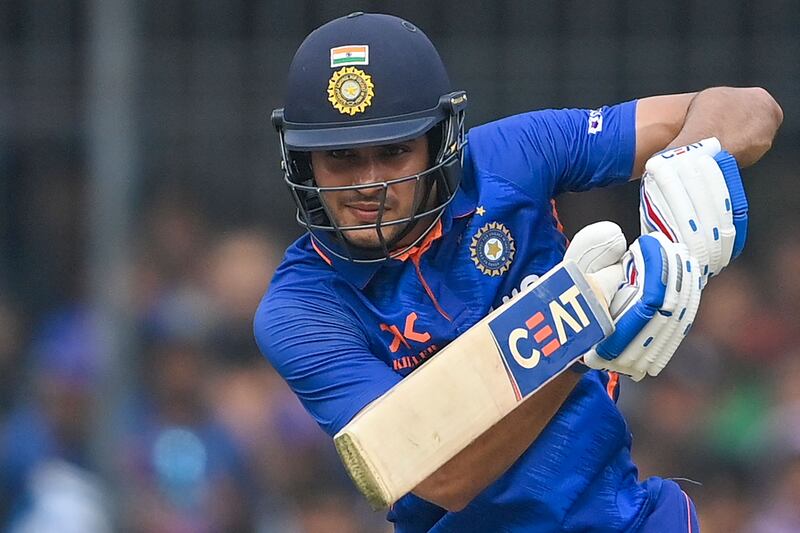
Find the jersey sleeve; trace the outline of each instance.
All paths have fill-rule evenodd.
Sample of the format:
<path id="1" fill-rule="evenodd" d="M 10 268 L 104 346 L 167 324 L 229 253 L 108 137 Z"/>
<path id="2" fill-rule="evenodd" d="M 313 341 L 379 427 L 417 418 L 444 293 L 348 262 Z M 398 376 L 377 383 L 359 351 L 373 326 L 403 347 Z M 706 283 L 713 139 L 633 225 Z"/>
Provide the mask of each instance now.
<path id="1" fill-rule="evenodd" d="M 581 191 L 627 181 L 632 174 L 635 155 L 635 122 L 636 100 L 593 110 L 579 109 L 540 110 L 513 116 L 470 130 L 470 148 L 476 155 L 477 164 L 482 171 L 508 179 L 530 194 L 543 194 L 551 197 L 566 191 Z"/>
<path id="2" fill-rule="evenodd" d="M 300 294 L 284 295 L 280 293 L 265 297 L 258 309 L 254 322 L 255 337 L 259 348 L 301 401 L 305 408 L 328 434 L 333 436 L 363 408 L 399 382 L 401 377 L 370 352 L 366 339 L 356 321 L 346 310 L 331 291 L 310 285 Z"/>

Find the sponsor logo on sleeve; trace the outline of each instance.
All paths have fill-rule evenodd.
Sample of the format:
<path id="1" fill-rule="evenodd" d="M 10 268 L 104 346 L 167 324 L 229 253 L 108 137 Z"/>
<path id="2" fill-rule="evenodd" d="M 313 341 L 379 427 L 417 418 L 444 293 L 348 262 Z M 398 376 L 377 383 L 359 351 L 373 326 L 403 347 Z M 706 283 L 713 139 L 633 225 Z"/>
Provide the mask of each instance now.
<path id="1" fill-rule="evenodd" d="M 587 133 L 591 135 L 597 134 L 602 131 L 603 123 L 603 115 L 601 109 L 598 109 L 589 111 Z"/>

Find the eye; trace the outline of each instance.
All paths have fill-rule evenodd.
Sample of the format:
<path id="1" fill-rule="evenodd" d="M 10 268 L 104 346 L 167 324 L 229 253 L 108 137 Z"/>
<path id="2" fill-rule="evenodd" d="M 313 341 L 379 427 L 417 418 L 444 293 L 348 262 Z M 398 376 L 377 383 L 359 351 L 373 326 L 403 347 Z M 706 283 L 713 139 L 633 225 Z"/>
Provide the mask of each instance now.
<path id="1" fill-rule="evenodd" d="M 384 155 L 389 156 L 397 156 L 406 153 L 410 151 L 410 149 L 407 145 L 403 144 L 394 144 L 390 145 L 383 146 L 383 151 Z"/>
<path id="2" fill-rule="evenodd" d="M 334 159 L 341 160 L 353 157 L 354 154 L 352 150 L 348 149 L 339 149 L 335 150 L 331 150 L 327 152 L 328 156 Z"/>

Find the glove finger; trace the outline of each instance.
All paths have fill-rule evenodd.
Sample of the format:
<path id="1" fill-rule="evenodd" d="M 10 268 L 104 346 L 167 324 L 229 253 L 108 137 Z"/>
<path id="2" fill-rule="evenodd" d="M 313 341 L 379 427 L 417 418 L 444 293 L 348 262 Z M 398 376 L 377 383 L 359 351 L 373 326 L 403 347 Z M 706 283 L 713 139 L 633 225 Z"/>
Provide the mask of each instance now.
<path id="1" fill-rule="evenodd" d="M 615 331 L 597 345 L 596 350 L 601 357 L 611 360 L 619 356 L 653 317 L 655 312 L 663 305 L 667 286 L 667 258 L 663 248 L 658 239 L 649 235 L 645 235 L 638 238 L 630 247 L 630 257 L 627 263 L 627 271 L 628 285 L 639 287 L 637 294 L 621 313 L 617 314 L 618 305 L 617 298 L 612 299 L 610 308 L 615 317 Z M 628 298 L 631 296 L 625 291 L 620 291 L 620 296 Z"/>
<path id="2" fill-rule="evenodd" d="M 678 160 L 674 163 L 677 168 L 676 174 L 687 194 L 693 214 L 693 220 L 696 226 L 696 233 L 702 237 L 708 254 L 708 260 L 707 264 L 701 264 L 702 274 L 706 275 L 720 264 L 720 253 L 718 243 L 714 238 L 714 227 L 718 236 L 720 222 L 718 210 L 709 208 L 705 200 L 710 192 L 706 186 L 708 178 L 701 170 L 703 159 L 699 157 L 687 156 Z M 709 170 L 712 174 L 719 171 L 714 163 L 714 168 Z"/>
<path id="3" fill-rule="evenodd" d="M 685 285 L 687 289 L 682 309 L 678 314 L 673 316 L 673 332 L 665 338 L 665 342 L 660 346 L 658 358 L 651 364 L 647 371 L 651 376 L 657 376 L 670 360 L 681 343 L 691 329 L 698 310 L 701 296 L 700 277 L 697 272 L 699 267 L 693 258 L 686 259 L 692 267 L 686 272 L 687 278 Z"/>
<path id="4" fill-rule="evenodd" d="M 663 255 L 665 260 L 663 274 L 667 287 L 664 300 L 659 309 L 663 311 L 670 312 L 674 311 L 677 307 L 681 285 L 683 269 L 684 258 L 689 256 L 687 247 L 681 243 L 673 243 L 664 235 L 660 233 L 652 233 L 649 236 L 658 240 L 664 251 Z"/>
<path id="5" fill-rule="evenodd" d="M 676 218 L 671 208 L 671 203 L 667 201 L 654 178 L 651 174 L 644 174 L 640 190 L 640 202 L 639 206 L 642 234 L 647 234 L 653 232 L 660 232 L 664 234 L 673 242 L 683 242 L 684 238 L 681 232 L 681 228 L 677 226 Z M 683 197 L 679 201 L 686 201 Z"/>
<path id="6" fill-rule="evenodd" d="M 670 319 L 656 341 L 654 348 L 655 353 L 662 353 L 665 347 L 676 333 L 681 325 L 687 318 L 687 306 L 693 292 L 700 292 L 698 266 L 687 253 L 677 254 L 677 260 L 674 267 L 678 274 L 675 279 L 675 284 L 670 286 L 669 290 L 675 295 L 676 305 L 672 310 L 661 312 L 669 315 Z"/>
<path id="7" fill-rule="evenodd" d="M 687 275 L 684 263 L 691 258 L 683 245 L 668 242 L 665 236 L 651 233 L 650 237 L 659 238 L 665 248 L 669 263 L 669 282 L 667 293 L 672 295 L 668 298 L 672 303 L 669 308 L 663 307 L 656 312 L 653 317 L 631 341 L 617 358 L 606 363 L 607 368 L 632 376 L 643 376 L 648 373 L 658 373 L 670 360 L 688 329 L 683 326 L 693 320 L 699 303 L 699 280 L 697 264 L 687 263 L 693 275 Z M 689 300 L 692 294 L 697 294 L 697 301 L 693 306 L 689 306 Z"/>
<path id="8" fill-rule="evenodd" d="M 697 285 L 684 274 L 684 258 L 689 256 L 685 246 L 679 243 L 665 242 L 667 237 L 651 234 L 655 237 L 660 237 L 668 258 L 669 273 L 666 302 L 658 311 L 651 322 L 645 330 L 649 336 L 643 339 L 645 349 L 639 349 L 635 360 L 630 363 L 633 368 L 642 372 L 646 372 L 658 361 L 663 360 L 665 365 L 673 353 L 664 354 L 664 348 L 677 333 L 680 321 L 684 318 L 685 312 L 684 307 L 691 292 Z M 698 271 L 696 266 L 693 271 Z"/>
<path id="9" fill-rule="evenodd" d="M 626 348 L 625 350 L 614 362 L 623 367 L 641 372 L 646 372 L 650 364 L 657 359 L 657 341 L 663 337 L 663 332 L 670 327 L 671 320 L 671 316 L 662 314 L 657 312 L 654 316 L 630 344 Z"/>
<path id="10" fill-rule="evenodd" d="M 699 231 L 705 237 L 709 252 L 709 272 L 702 273 L 710 275 L 720 271 L 728 264 L 733 246 L 731 239 L 736 236 L 731 211 L 726 209 L 731 203 L 726 183 L 719 167 L 713 158 L 704 156 L 688 157 L 675 163 L 681 168 L 678 174 L 691 200 L 700 226 Z M 723 248 L 728 249 L 727 256 L 723 252 Z M 731 241 L 723 247 L 724 240 Z"/>
<path id="11" fill-rule="evenodd" d="M 651 174 L 657 173 L 665 166 L 669 166 L 674 157 L 690 152 L 694 155 L 704 154 L 717 160 L 722 168 L 726 160 L 734 158 L 727 152 L 723 152 L 719 140 L 715 137 L 709 137 L 698 142 L 664 151 L 648 159 L 645 165 L 645 171 L 642 181 L 643 186 L 652 180 Z M 682 240 L 676 238 L 663 228 L 659 228 L 653 219 L 649 219 L 644 201 L 639 203 L 640 220 L 643 235 L 655 231 L 661 231 L 669 237 L 671 241 Z M 743 212 L 747 210 L 746 201 L 743 193 L 736 196 L 737 200 L 741 197 L 743 201 L 732 201 L 734 216 L 737 206 L 743 206 Z M 741 177 L 737 180 L 733 172 L 726 172 L 727 165 L 723 170 L 727 180 L 727 174 L 731 175 L 731 182 L 741 184 Z M 666 206 L 670 205 L 661 198 L 652 198 L 658 200 L 658 206 Z M 738 168 L 734 159 L 733 166 L 738 176 Z"/>
<path id="12" fill-rule="evenodd" d="M 690 252 L 698 261 L 702 268 L 709 263 L 709 253 L 705 238 L 700 232 L 700 225 L 692 201 L 678 175 L 676 167 L 663 165 L 657 174 L 653 174 L 653 179 L 663 197 L 670 198 L 670 206 L 673 217 L 672 223 L 680 237 L 677 241 L 684 243 L 688 248 Z"/>
<path id="13" fill-rule="evenodd" d="M 669 325 L 664 330 L 654 351 L 656 357 L 651 359 L 647 367 L 640 367 L 651 375 L 657 375 L 668 363 L 682 341 L 688 333 L 694 320 L 699 304 L 701 290 L 699 287 L 701 278 L 697 273 L 698 269 L 696 262 L 692 266 L 692 273 L 687 272 L 685 278 L 684 289 L 681 293 L 681 307 L 679 312 L 672 315 Z"/>

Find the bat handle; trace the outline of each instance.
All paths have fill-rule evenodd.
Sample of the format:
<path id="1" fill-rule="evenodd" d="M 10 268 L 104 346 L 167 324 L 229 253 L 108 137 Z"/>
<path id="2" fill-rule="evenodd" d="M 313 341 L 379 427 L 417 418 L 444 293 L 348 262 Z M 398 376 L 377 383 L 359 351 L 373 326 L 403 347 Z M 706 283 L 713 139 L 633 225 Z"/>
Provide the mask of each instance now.
<path id="1" fill-rule="evenodd" d="M 625 275 L 624 270 L 621 264 L 617 263 L 593 273 L 585 275 L 591 287 L 600 298 L 604 306 L 609 309 L 614 295 L 625 280 Z"/>

